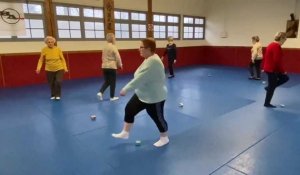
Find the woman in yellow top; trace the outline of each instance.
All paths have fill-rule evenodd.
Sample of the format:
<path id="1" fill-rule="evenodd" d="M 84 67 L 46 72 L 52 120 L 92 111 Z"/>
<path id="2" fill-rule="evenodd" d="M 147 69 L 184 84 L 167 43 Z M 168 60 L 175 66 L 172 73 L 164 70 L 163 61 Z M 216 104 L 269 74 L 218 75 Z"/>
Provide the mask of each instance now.
<path id="1" fill-rule="evenodd" d="M 68 71 L 64 57 L 62 52 L 60 48 L 54 45 L 56 41 L 55 37 L 47 36 L 44 41 L 45 42 L 47 46 L 42 49 L 40 57 L 38 63 L 36 71 L 38 75 L 44 62 L 45 64 L 45 68 L 47 79 L 51 89 L 51 100 L 60 100 L 61 96 L 61 86 L 63 78 L 64 72 L 68 72 Z"/>

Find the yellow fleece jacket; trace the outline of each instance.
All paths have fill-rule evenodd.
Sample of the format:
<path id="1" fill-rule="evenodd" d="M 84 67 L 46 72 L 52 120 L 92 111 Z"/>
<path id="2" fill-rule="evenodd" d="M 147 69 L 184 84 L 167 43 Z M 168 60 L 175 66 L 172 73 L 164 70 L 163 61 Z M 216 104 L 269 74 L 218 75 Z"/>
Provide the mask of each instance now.
<path id="1" fill-rule="evenodd" d="M 38 62 L 37 69 L 39 71 L 40 71 L 43 64 L 45 61 L 45 70 L 48 71 L 54 71 L 63 70 L 67 72 L 68 70 L 66 64 L 65 59 L 62 52 L 60 48 L 55 46 L 52 48 L 50 48 L 46 46 L 42 49 L 40 57 Z"/>

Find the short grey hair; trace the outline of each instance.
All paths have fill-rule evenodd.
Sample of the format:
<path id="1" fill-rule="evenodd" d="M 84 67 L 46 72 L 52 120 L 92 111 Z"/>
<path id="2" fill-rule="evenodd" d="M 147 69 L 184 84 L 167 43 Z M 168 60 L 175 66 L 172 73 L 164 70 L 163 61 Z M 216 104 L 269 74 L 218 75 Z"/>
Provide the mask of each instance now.
<path id="1" fill-rule="evenodd" d="M 112 43 L 113 42 L 115 37 L 114 33 L 107 33 L 106 36 L 107 43 L 108 42 Z"/>
<path id="2" fill-rule="evenodd" d="M 175 39 L 171 36 L 168 36 L 168 41 L 173 41 Z"/>
<path id="3" fill-rule="evenodd" d="M 54 41 L 55 44 L 56 40 L 55 38 L 51 36 L 47 36 L 44 40 L 45 43 L 48 44 L 46 43 L 50 40 Z"/>
<path id="4" fill-rule="evenodd" d="M 275 41 L 279 41 L 283 39 L 286 39 L 287 37 L 286 33 L 284 32 L 277 32 L 275 35 L 274 39 Z"/>

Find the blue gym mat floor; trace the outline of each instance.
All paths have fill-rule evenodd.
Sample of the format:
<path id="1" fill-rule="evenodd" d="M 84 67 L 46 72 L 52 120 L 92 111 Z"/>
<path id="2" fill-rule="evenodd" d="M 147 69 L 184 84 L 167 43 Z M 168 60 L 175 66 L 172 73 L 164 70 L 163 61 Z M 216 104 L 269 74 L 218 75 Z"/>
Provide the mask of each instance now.
<path id="1" fill-rule="evenodd" d="M 77 80 L 63 81 L 62 96 L 61 101 L 51 101 L 49 95 L 49 87 L 45 84 L 16 88 L 0 89 L 0 175 L 211 175 L 298 175 L 300 171 L 300 100 L 299 96 L 300 88 L 300 74 L 290 74 L 290 81 L 281 87 L 276 89 L 272 102 L 278 108 L 272 109 L 263 107 L 265 95 L 264 85 L 265 74 L 262 81 L 248 80 L 248 74 L 247 69 L 221 66 L 200 66 L 176 69 L 176 78 L 166 80 L 168 89 L 168 96 L 165 106 L 165 116 L 169 126 L 170 143 L 162 148 L 157 148 L 152 145 L 158 139 L 159 133 L 154 123 L 146 113 L 142 112 L 136 117 L 136 121 L 128 140 L 119 140 L 111 137 L 111 133 L 120 131 L 122 127 L 124 114 L 124 108 L 133 92 L 129 93 L 117 101 L 109 102 L 109 89 L 105 90 L 104 101 L 98 101 L 96 94 L 103 81 L 103 77 Z M 116 94 L 119 95 L 119 91 L 134 75 L 118 75 Z M 136 140 L 142 140 L 140 147 L 135 145 Z M 90 115 L 96 115 L 96 121 L 90 119 Z M 179 103 L 184 103 L 183 107 L 179 107 Z M 279 107 L 282 103 L 286 107 Z"/>

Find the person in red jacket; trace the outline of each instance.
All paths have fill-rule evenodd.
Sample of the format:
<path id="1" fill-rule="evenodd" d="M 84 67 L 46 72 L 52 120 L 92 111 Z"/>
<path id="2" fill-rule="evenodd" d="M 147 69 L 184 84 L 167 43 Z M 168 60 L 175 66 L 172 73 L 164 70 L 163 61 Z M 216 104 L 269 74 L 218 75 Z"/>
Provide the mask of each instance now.
<path id="1" fill-rule="evenodd" d="M 274 41 L 267 46 L 266 51 L 264 57 L 264 63 L 263 67 L 264 73 L 265 71 L 268 76 L 268 85 L 266 88 L 265 86 L 266 94 L 264 106 L 267 107 L 271 108 L 275 108 L 277 106 L 272 105 L 271 102 L 275 89 L 279 86 L 287 82 L 289 79 L 285 70 L 284 71 L 283 62 L 283 55 L 281 46 L 283 45 L 286 40 L 286 33 L 284 32 L 279 32 L 277 33 L 276 33 Z"/>

